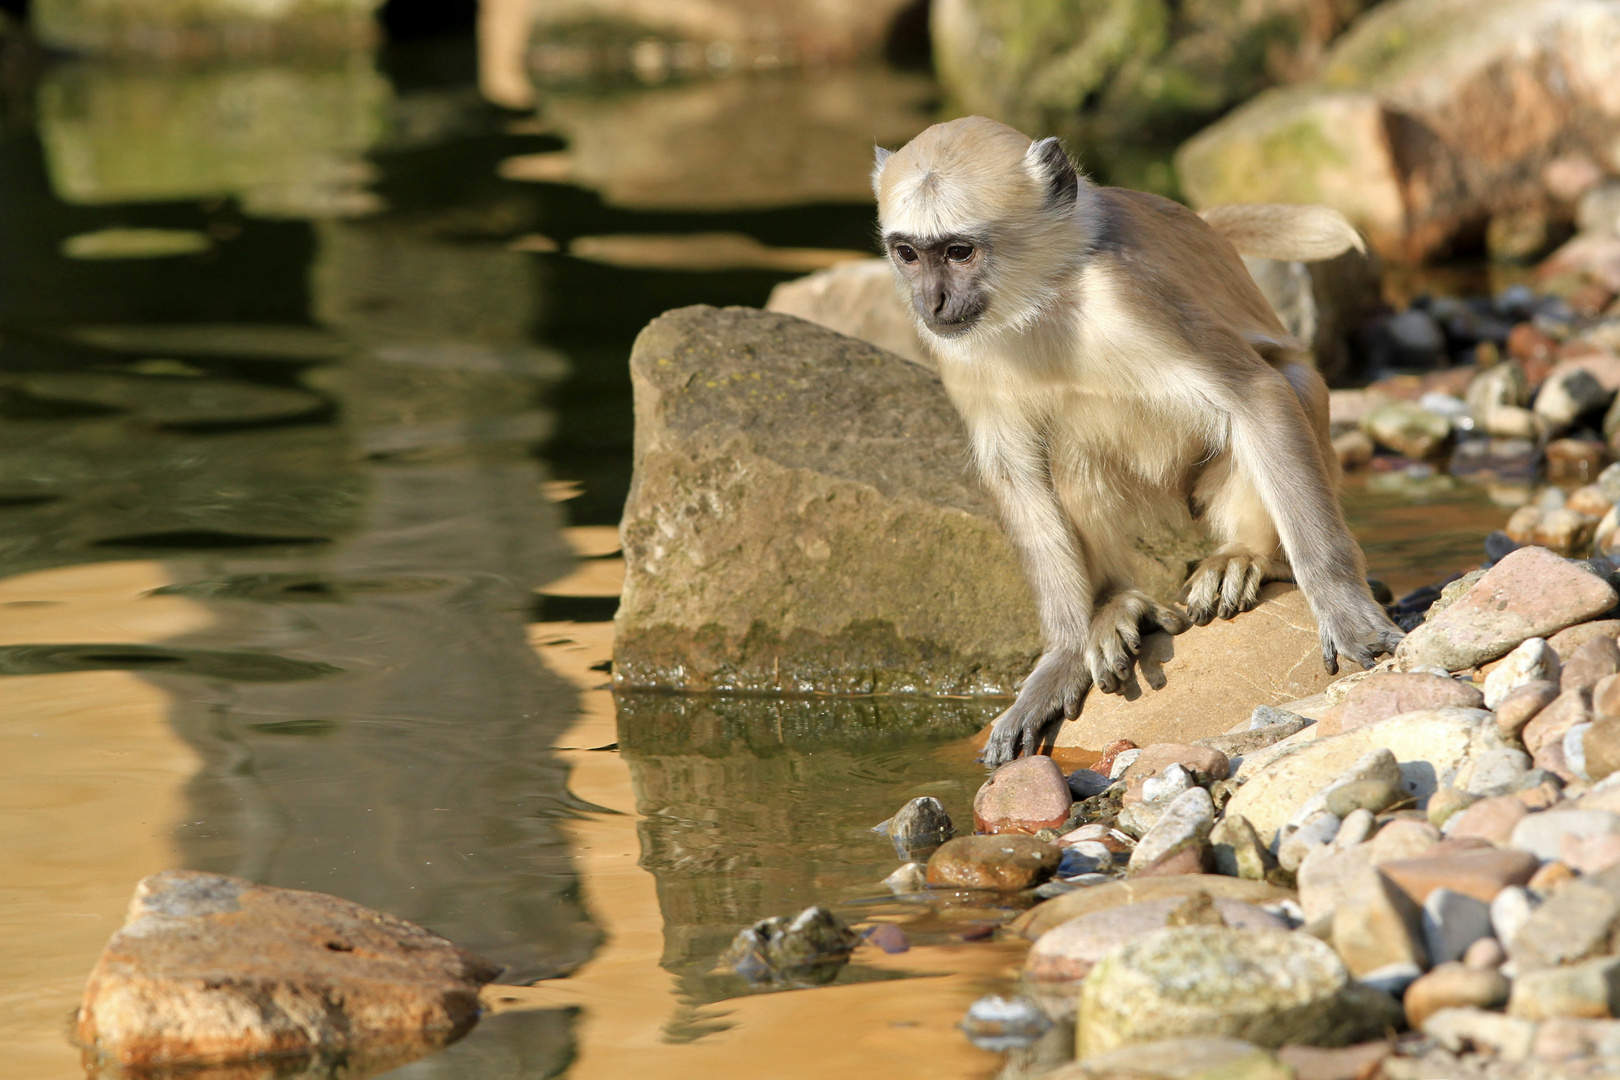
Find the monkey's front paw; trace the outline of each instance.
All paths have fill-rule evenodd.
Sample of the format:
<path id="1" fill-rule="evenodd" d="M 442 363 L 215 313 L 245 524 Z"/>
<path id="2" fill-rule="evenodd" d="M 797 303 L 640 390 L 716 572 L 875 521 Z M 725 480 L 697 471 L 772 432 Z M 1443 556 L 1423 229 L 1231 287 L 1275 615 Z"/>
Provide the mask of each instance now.
<path id="1" fill-rule="evenodd" d="M 1116 594 L 1096 610 L 1091 621 L 1086 654 L 1087 667 L 1097 688 L 1104 693 L 1116 693 L 1131 682 L 1133 664 L 1140 647 L 1144 623 L 1151 630 L 1157 628 L 1176 635 L 1187 629 L 1189 622 L 1181 613 L 1158 603 L 1146 594 L 1136 589 L 1126 589 Z"/>
<path id="2" fill-rule="evenodd" d="M 1054 650 L 1044 654 L 1022 686 L 1016 701 L 995 720 L 981 760 L 988 765 L 1000 765 L 1026 754 L 1034 754 L 1040 745 L 1043 733 L 1049 725 L 1078 715 L 1085 696 L 1091 685 L 1091 678 L 1078 654 L 1069 650 Z"/>
<path id="3" fill-rule="evenodd" d="M 1289 580 L 1287 569 L 1268 557 L 1237 552 L 1218 554 L 1202 561 L 1189 577 L 1180 595 L 1194 624 L 1205 626 L 1217 616 L 1227 620 L 1258 605 L 1260 588 L 1266 581 Z"/>
<path id="4" fill-rule="evenodd" d="M 1319 629 L 1324 666 L 1329 674 L 1338 674 L 1338 657 L 1343 656 L 1366 670 L 1374 666 L 1380 656 L 1391 653 L 1405 636 L 1387 617 L 1381 608 L 1373 600 L 1359 598 L 1323 606 L 1318 613 Z"/>

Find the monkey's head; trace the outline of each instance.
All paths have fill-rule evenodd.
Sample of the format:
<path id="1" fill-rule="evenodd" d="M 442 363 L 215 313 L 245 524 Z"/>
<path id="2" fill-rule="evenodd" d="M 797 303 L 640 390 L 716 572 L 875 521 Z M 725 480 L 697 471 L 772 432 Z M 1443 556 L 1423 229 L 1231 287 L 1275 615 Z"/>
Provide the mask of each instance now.
<path id="1" fill-rule="evenodd" d="M 1082 181 L 1056 138 L 1033 141 L 1007 125 L 982 117 L 969 117 L 931 126 L 896 153 L 877 149 L 873 178 L 883 242 L 903 292 L 907 292 L 921 328 L 938 339 L 961 338 L 976 329 L 1018 329 L 1034 321 L 1084 251 L 1076 213 Z"/>

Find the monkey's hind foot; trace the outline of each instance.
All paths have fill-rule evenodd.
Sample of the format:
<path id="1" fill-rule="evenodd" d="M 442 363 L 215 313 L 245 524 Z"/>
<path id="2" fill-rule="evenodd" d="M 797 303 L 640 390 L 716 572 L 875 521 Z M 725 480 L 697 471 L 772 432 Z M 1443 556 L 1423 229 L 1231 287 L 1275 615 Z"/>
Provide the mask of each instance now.
<path id="1" fill-rule="evenodd" d="M 1171 634 L 1179 634 L 1190 626 L 1184 615 L 1155 601 L 1138 589 L 1125 589 L 1113 595 L 1095 611 L 1091 620 L 1086 659 L 1092 680 L 1102 693 L 1116 693 L 1131 684 L 1134 663 L 1141 643 L 1144 624 L 1148 630 L 1161 629 Z"/>
<path id="2" fill-rule="evenodd" d="M 1324 667 L 1330 675 L 1338 673 L 1340 655 L 1359 665 L 1363 670 L 1370 669 L 1381 655 L 1391 654 L 1404 637 L 1403 632 L 1391 622 L 1380 605 L 1368 597 L 1346 589 L 1345 595 L 1323 599 L 1313 605 L 1317 614 Z"/>
<path id="3" fill-rule="evenodd" d="M 986 764 L 998 766 L 1021 756 L 1036 753 L 1049 726 L 1076 717 L 1092 682 L 1086 666 L 1077 652 L 1065 648 L 1046 652 L 1024 682 L 1014 703 L 995 720 L 981 760 Z"/>
<path id="4" fill-rule="evenodd" d="M 1202 561 L 1189 577 L 1180 596 L 1193 623 L 1202 627 L 1216 618 L 1229 619 L 1258 605 L 1260 588 L 1265 582 L 1292 580 L 1287 565 L 1267 557 L 1240 552 L 1230 552 L 1215 555 Z"/>

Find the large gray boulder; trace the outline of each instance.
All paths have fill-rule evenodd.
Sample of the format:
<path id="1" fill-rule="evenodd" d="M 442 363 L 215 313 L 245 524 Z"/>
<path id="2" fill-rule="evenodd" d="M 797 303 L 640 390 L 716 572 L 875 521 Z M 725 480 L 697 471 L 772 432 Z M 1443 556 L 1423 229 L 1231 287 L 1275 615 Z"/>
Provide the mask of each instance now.
<path id="1" fill-rule="evenodd" d="M 842 693 L 1009 694 L 1040 651 L 1033 603 L 1014 555 L 968 469 L 967 440 L 936 376 L 912 362 L 796 318 L 751 309 L 698 307 L 670 312 L 651 323 L 637 340 L 631 360 L 636 422 L 634 475 L 621 529 L 628 572 L 616 622 L 615 685 L 675 689 Z M 1186 537 L 1143 541 L 1141 563 L 1145 586 L 1166 597 L 1178 590 L 1190 552 Z"/>

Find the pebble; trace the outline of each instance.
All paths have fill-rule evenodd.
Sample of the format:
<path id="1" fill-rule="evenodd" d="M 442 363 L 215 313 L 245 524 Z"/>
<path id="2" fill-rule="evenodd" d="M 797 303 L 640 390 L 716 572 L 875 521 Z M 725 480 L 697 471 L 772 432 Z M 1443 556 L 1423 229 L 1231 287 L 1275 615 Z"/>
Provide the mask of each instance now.
<path id="1" fill-rule="evenodd" d="M 1502 656 L 1530 637 L 1545 637 L 1568 626 L 1590 619 L 1613 608 L 1619 598 L 1606 581 L 1545 549 L 1528 546 L 1510 553 L 1460 598 L 1434 618 L 1408 633 L 1396 650 L 1397 667 L 1436 665 L 1453 671 L 1473 667 Z"/>
<path id="2" fill-rule="evenodd" d="M 1428 1018 L 1443 1009 L 1452 1008 L 1498 1009 L 1508 1002 L 1512 987 L 1508 979 L 1495 969 L 1470 968 L 1460 963 L 1443 963 L 1413 982 L 1406 990 L 1403 1003 L 1408 1022 L 1414 1028 L 1421 1028 Z"/>
<path id="3" fill-rule="evenodd" d="M 1269 1052 L 1241 1039 L 1201 1036 L 1177 1039 L 1162 1039 L 1122 1046 L 1110 1052 L 1091 1056 L 1071 1068 L 1051 1074 L 1055 1080 L 1060 1076 L 1073 1080 L 1117 1080 L 1121 1078 L 1152 1078 L 1156 1080 L 1220 1080 L 1225 1077 L 1246 1080 L 1295 1080 L 1297 1073 Z"/>
<path id="4" fill-rule="evenodd" d="M 1620 1010 L 1620 957 L 1607 956 L 1572 964 L 1520 972 L 1513 983 L 1508 1009 L 1511 1015 L 1531 1020 L 1542 1020 L 1556 1017 L 1599 1018 L 1614 1017 Z"/>
<path id="5" fill-rule="evenodd" d="M 822 906 L 811 906 L 792 917 L 772 916 L 739 931 L 720 963 L 751 981 L 822 985 L 835 979 L 861 937 L 831 911 Z"/>
<path id="6" fill-rule="evenodd" d="M 1594 726 L 1591 722 L 1575 724 L 1566 732 L 1561 745 L 1563 756 L 1569 770 L 1575 779 L 1586 781 L 1591 780 L 1586 763 L 1585 742 L 1586 733 Z"/>
<path id="7" fill-rule="evenodd" d="M 1429 823 L 1442 829 L 1458 814 L 1479 800 L 1480 796 L 1455 788 L 1441 788 L 1431 797 L 1425 811 Z"/>
<path id="8" fill-rule="evenodd" d="M 1457 783 L 1469 793 L 1485 797 L 1515 792 L 1524 785 L 1532 764 L 1532 758 L 1523 751 L 1512 747 L 1492 747 L 1472 757 L 1457 778 Z"/>
<path id="9" fill-rule="evenodd" d="M 1526 888 L 1538 896 L 1547 896 L 1568 881 L 1574 878 L 1575 874 L 1571 867 L 1561 861 L 1543 863 L 1526 884 Z"/>
<path id="10" fill-rule="evenodd" d="M 1504 530 L 1510 538 L 1522 545 L 1532 545 L 1553 550 L 1564 555 L 1574 556 L 1584 553 L 1593 542 L 1600 519 L 1566 508 L 1549 509 L 1537 506 L 1525 506 L 1515 511 L 1504 526 Z"/>
<path id="11" fill-rule="evenodd" d="M 1529 920 L 1537 904 L 1535 896 L 1525 886 L 1513 885 L 1503 888 L 1491 902 L 1491 914 L 1493 929 L 1498 940 L 1511 955 L 1510 947 Z"/>
<path id="12" fill-rule="evenodd" d="M 1528 808 L 1514 795 L 1501 795 L 1480 800 L 1451 818 L 1442 829 L 1447 837 L 1476 837 L 1502 847 L 1510 845 L 1513 830 L 1520 821 L 1529 814 Z"/>
<path id="13" fill-rule="evenodd" d="M 1533 682 L 1557 683 L 1560 675 L 1560 656 L 1542 637 L 1531 637 L 1512 650 L 1485 678 L 1483 690 L 1483 703 L 1486 708 L 1496 710 L 1510 694 Z"/>
<path id="14" fill-rule="evenodd" d="M 1115 756 L 1111 764 L 1111 769 L 1109 775 L 1111 780 L 1119 780 L 1128 769 L 1141 754 L 1141 750 L 1133 746 L 1119 751 Z"/>
<path id="15" fill-rule="evenodd" d="M 1532 1056 L 1541 1061 L 1561 1062 L 1581 1058 L 1593 1058 L 1601 1060 L 1620 1060 L 1620 1021 L 1563 1017 L 1553 1017 L 1538 1025 Z"/>
<path id="16" fill-rule="evenodd" d="M 1363 431 L 1356 429 L 1347 431 L 1333 437 L 1332 445 L 1343 471 L 1352 472 L 1364 467 L 1371 461 L 1375 454 L 1376 448 L 1371 438 Z"/>
<path id="17" fill-rule="evenodd" d="M 1050 756 L 1032 755 L 1017 759 L 997 768 L 976 793 L 973 806 L 976 831 L 983 833 L 1034 833 L 1043 828 L 1055 828 L 1065 823 L 1074 800 L 1066 778 Z"/>
<path id="18" fill-rule="evenodd" d="M 1521 1062 L 1529 1058 L 1536 1034 L 1536 1025 L 1530 1021 L 1480 1009 L 1454 1007 L 1440 1010 L 1428 1016 L 1422 1027 L 1422 1033 L 1452 1052 L 1486 1048 L 1496 1057 L 1506 1062 Z"/>
<path id="19" fill-rule="evenodd" d="M 1479 899 L 1443 887 L 1433 890 L 1422 904 L 1422 928 L 1425 948 L 1431 965 L 1462 960 L 1468 948 L 1477 941 L 1492 936 L 1489 904 Z"/>
<path id="20" fill-rule="evenodd" d="M 1125 751 L 1137 748 L 1135 743 L 1127 739 L 1120 739 L 1108 745 L 1104 750 L 1102 755 L 1092 767 L 1095 771 L 1113 779 L 1117 779 L 1117 772 L 1123 772 L 1122 768 L 1116 771 L 1116 762 L 1119 755 Z"/>
<path id="21" fill-rule="evenodd" d="M 1356 809 L 1344 818 L 1332 842 L 1335 847 L 1343 849 L 1358 845 L 1370 838 L 1377 827 L 1375 817 L 1371 811 L 1364 809 Z"/>
<path id="22" fill-rule="evenodd" d="M 1103 956 L 1081 986 L 1077 1040 L 1081 1057 L 1104 1053 L 1126 1043 L 1193 1034 L 1241 1038 L 1265 1048 L 1294 1043 L 1340 1045 L 1380 1035 L 1391 1017 L 1361 1005 L 1376 1003 L 1350 981 L 1344 966 L 1330 947 L 1306 934 L 1284 931 L 1253 931 L 1210 926 L 1159 929 L 1122 944 Z"/>
<path id="23" fill-rule="evenodd" d="M 1114 867 L 1114 853 L 1109 847 L 1098 841 L 1081 841 L 1064 847 L 1054 875 L 1061 879 L 1069 879 L 1101 872 Z"/>
<path id="24" fill-rule="evenodd" d="M 1489 703 L 1489 680 L 1485 696 L 1476 687 L 1452 678 L 1420 673 L 1402 672 L 1377 672 L 1357 684 L 1350 693 L 1340 717 L 1340 730 L 1344 731 L 1403 713 L 1424 709 L 1452 706 L 1467 708 L 1492 707 Z"/>
<path id="25" fill-rule="evenodd" d="M 1078 916 L 1111 907 L 1165 897 L 1184 898 L 1195 893 L 1205 893 L 1216 899 L 1234 899 L 1258 905 L 1268 905 L 1293 896 L 1292 891 L 1271 884 L 1209 874 L 1117 880 L 1056 898 L 1037 905 L 1013 921 L 1010 929 L 1027 940 L 1033 941 L 1052 928 Z"/>
<path id="26" fill-rule="evenodd" d="M 1170 925 L 1173 914 L 1186 908 L 1191 898 L 1201 898 L 1213 914 L 1208 924 L 1256 930 L 1284 930 L 1288 927 L 1275 916 L 1255 905 L 1230 899 L 1211 899 L 1207 893 L 1194 893 L 1189 897 L 1169 897 L 1117 906 L 1074 918 L 1044 933 L 1031 947 L 1023 964 L 1026 978 L 1043 982 L 1067 982 L 1085 978 L 1097 961 L 1122 943 Z"/>
<path id="27" fill-rule="evenodd" d="M 927 865 L 927 884 L 932 887 L 985 888 L 1005 891 L 1017 891 L 1039 883 L 1054 872 L 1060 859 L 1060 849 L 1055 845 L 1027 836 L 1011 834 L 957 837 L 945 843 L 930 858 Z"/>
<path id="28" fill-rule="evenodd" d="M 1561 691 L 1592 689 L 1602 679 L 1620 672 L 1620 646 L 1613 637 L 1601 636 L 1592 639 L 1581 645 L 1562 667 L 1559 682 Z"/>
<path id="29" fill-rule="evenodd" d="M 478 1022 L 480 987 L 497 977 L 501 969 L 421 927 L 337 897 L 273 887 L 211 873 L 171 870 L 143 878 L 137 885 L 123 927 L 112 935 L 91 973 L 76 1018 L 76 1036 L 81 1046 L 134 1072 L 193 1063 L 220 1064 L 274 1055 L 340 1056 L 382 1046 L 415 1056 L 453 1041 Z"/>
<path id="30" fill-rule="evenodd" d="M 1426 368 L 1433 365 L 1445 349 L 1445 337 L 1438 323 L 1428 312 L 1413 307 L 1388 317 L 1384 327 L 1391 341 L 1400 354 L 1401 366 Z"/>
<path id="31" fill-rule="evenodd" d="M 1591 373 L 1583 369 L 1571 367 L 1556 371 L 1543 383 L 1534 400 L 1533 411 L 1554 429 L 1566 428 L 1584 414 L 1605 407 L 1612 396 Z"/>
<path id="32" fill-rule="evenodd" d="M 1202 787 L 1194 787 L 1177 796 L 1165 809 L 1153 826 L 1143 835 L 1132 852 L 1127 871 L 1134 876 L 1170 872 L 1198 872 L 1206 856 L 1209 836 L 1214 824 L 1215 811 L 1209 792 Z"/>
<path id="33" fill-rule="evenodd" d="M 1613 866 L 1620 865 L 1620 835 L 1607 834 L 1587 837 L 1566 836 L 1561 840 L 1560 862 L 1576 874 L 1584 876 L 1597 874 Z"/>
<path id="34" fill-rule="evenodd" d="M 892 842 L 898 856 L 903 860 L 927 855 L 953 835 L 953 826 L 949 816 L 938 799 L 926 796 L 911 799 L 892 817 L 872 830 L 887 835 Z"/>
<path id="35" fill-rule="evenodd" d="M 1495 723 L 1498 730 L 1504 737 L 1518 739 L 1523 729 L 1535 715 L 1556 699 L 1559 693 L 1558 685 L 1551 681 L 1533 681 L 1516 688 L 1495 706 Z"/>
<path id="36" fill-rule="evenodd" d="M 896 954 L 908 951 L 910 947 L 909 937 L 901 927 L 891 923 L 878 923 L 864 934 L 864 940 L 869 944 L 874 945 L 887 954 Z"/>
<path id="37" fill-rule="evenodd" d="M 1608 811 L 1585 809 L 1554 809 L 1539 813 L 1527 815 L 1515 825 L 1510 840 L 1510 846 L 1520 851 L 1530 852 L 1543 862 L 1561 858 L 1563 840 L 1567 837 L 1586 837 L 1620 834 L 1620 815 Z"/>
<path id="38" fill-rule="evenodd" d="M 1104 793 L 1114 782 L 1106 775 L 1090 769 L 1080 768 L 1071 772 L 1067 779 L 1072 798 L 1077 802 Z"/>
<path id="39" fill-rule="evenodd" d="M 1302 825 L 1285 835 L 1278 846 L 1277 857 L 1278 865 L 1290 872 L 1297 871 L 1305 858 L 1312 850 L 1329 844 L 1335 837 L 1342 824 L 1340 817 L 1322 810 L 1310 818 Z"/>
<path id="40" fill-rule="evenodd" d="M 1507 961 L 1507 954 L 1497 937 L 1487 937 L 1475 941 L 1465 952 L 1462 961 L 1465 965 L 1473 968 L 1498 969 Z"/>
<path id="41" fill-rule="evenodd" d="M 1605 886 L 1605 878 L 1615 873 L 1609 871 L 1591 878 L 1575 879 L 1567 882 L 1531 911 L 1511 938 L 1499 932 L 1520 972 L 1579 962 L 1607 951 L 1612 933 L 1620 916 L 1620 892 Z M 1493 921 L 1498 913 L 1493 903 Z"/>
<path id="42" fill-rule="evenodd" d="M 1003 1052 L 1032 1044 L 1052 1026 L 1052 1022 L 1035 1003 L 1024 997 L 1004 998 L 992 994 L 974 1000 L 960 1025 L 968 1039 L 980 1048 L 994 1052 Z"/>
<path id="43" fill-rule="evenodd" d="M 1576 689 L 1561 692 L 1555 700 L 1539 712 L 1526 724 L 1520 735 L 1525 746 L 1534 754 L 1550 744 L 1561 741 L 1569 729 L 1577 724 L 1590 722 L 1592 718 L 1589 691 Z"/>
<path id="44" fill-rule="evenodd" d="M 1268 848 L 1261 840 L 1248 820 L 1240 815 L 1226 814 L 1214 825 L 1209 836 L 1212 863 L 1217 874 L 1258 881 L 1263 880 L 1275 863 Z"/>
<path id="45" fill-rule="evenodd" d="M 1330 915 L 1346 898 L 1365 872 L 1374 865 L 1372 846 L 1364 844 L 1340 850 L 1330 845 L 1316 848 L 1307 853 L 1296 874 L 1299 900 L 1305 923 L 1311 924 Z"/>
<path id="46" fill-rule="evenodd" d="M 1372 861 L 1376 864 L 1402 859 L 1414 858 L 1429 853 L 1441 839 L 1440 832 L 1432 824 L 1407 817 L 1399 817 L 1382 826 L 1369 842 Z"/>
<path id="47" fill-rule="evenodd" d="M 1349 887 L 1344 901 L 1333 910 L 1331 944 L 1351 974 L 1359 978 L 1395 965 L 1423 970 L 1427 963 L 1421 928 L 1421 910 L 1412 899 L 1377 869 L 1369 868 Z"/>
<path id="48" fill-rule="evenodd" d="M 1145 747 L 1121 776 L 1127 783 L 1127 800 L 1132 790 L 1139 791 L 1144 781 L 1162 775 L 1172 766 L 1179 766 L 1190 778 L 1192 783 L 1204 785 L 1226 778 L 1230 772 L 1229 760 L 1225 754 L 1208 746 L 1171 743 L 1161 743 Z"/>
<path id="49" fill-rule="evenodd" d="M 1601 636 L 1613 638 L 1620 637 L 1620 620 L 1612 619 L 1601 619 L 1588 621 L 1568 627 L 1549 638 L 1549 643 L 1560 657 L 1572 656 L 1583 645 L 1594 638 Z M 1614 472 L 1615 466 L 1604 472 L 1620 478 L 1620 473 Z"/>
<path id="50" fill-rule="evenodd" d="M 1489 902 L 1505 887 L 1527 882 L 1540 863 L 1536 857 L 1525 852 L 1484 847 L 1479 849 L 1425 855 L 1414 858 L 1391 860 L 1380 865 L 1380 870 L 1417 902 L 1422 903 L 1434 889 L 1443 887 Z"/>
<path id="51" fill-rule="evenodd" d="M 926 888 L 928 883 L 925 864 L 907 861 L 884 879 L 883 883 L 895 894 L 902 895 L 920 892 Z"/>
<path id="52" fill-rule="evenodd" d="M 1363 430 L 1377 443 L 1415 461 L 1421 461 L 1435 454 L 1445 445 L 1451 434 L 1451 422 L 1447 417 L 1436 415 L 1411 402 L 1394 401 L 1374 409 L 1363 422 Z"/>
<path id="53" fill-rule="evenodd" d="M 1571 509 L 1587 515 L 1602 518 L 1615 504 L 1615 500 L 1604 487 L 1594 483 L 1585 485 L 1570 494 L 1566 505 Z"/>
<path id="54" fill-rule="evenodd" d="M 1594 685 L 1592 695 L 1592 706 L 1594 714 L 1598 719 L 1620 719 L 1620 675 L 1610 675 Z"/>
<path id="55" fill-rule="evenodd" d="M 1140 780 L 1134 792 L 1129 786 L 1125 793 L 1126 799 L 1152 803 L 1167 801 L 1196 786 L 1196 782 L 1190 772 L 1178 763 L 1172 763 L 1159 773 Z M 1133 793 L 1137 798 L 1130 799 Z"/>
<path id="56" fill-rule="evenodd" d="M 1551 440 L 1543 450 L 1547 479 L 1556 482 L 1584 482 L 1594 479 L 1611 458 L 1607 447 L 1601 440 L 1591 439 L 1562 438 Z M 1582 517 L 1596 519 L 1591 515 L 1581 515 Z M 1572 514 L 1577 512 L 1570 508 Z"/>

